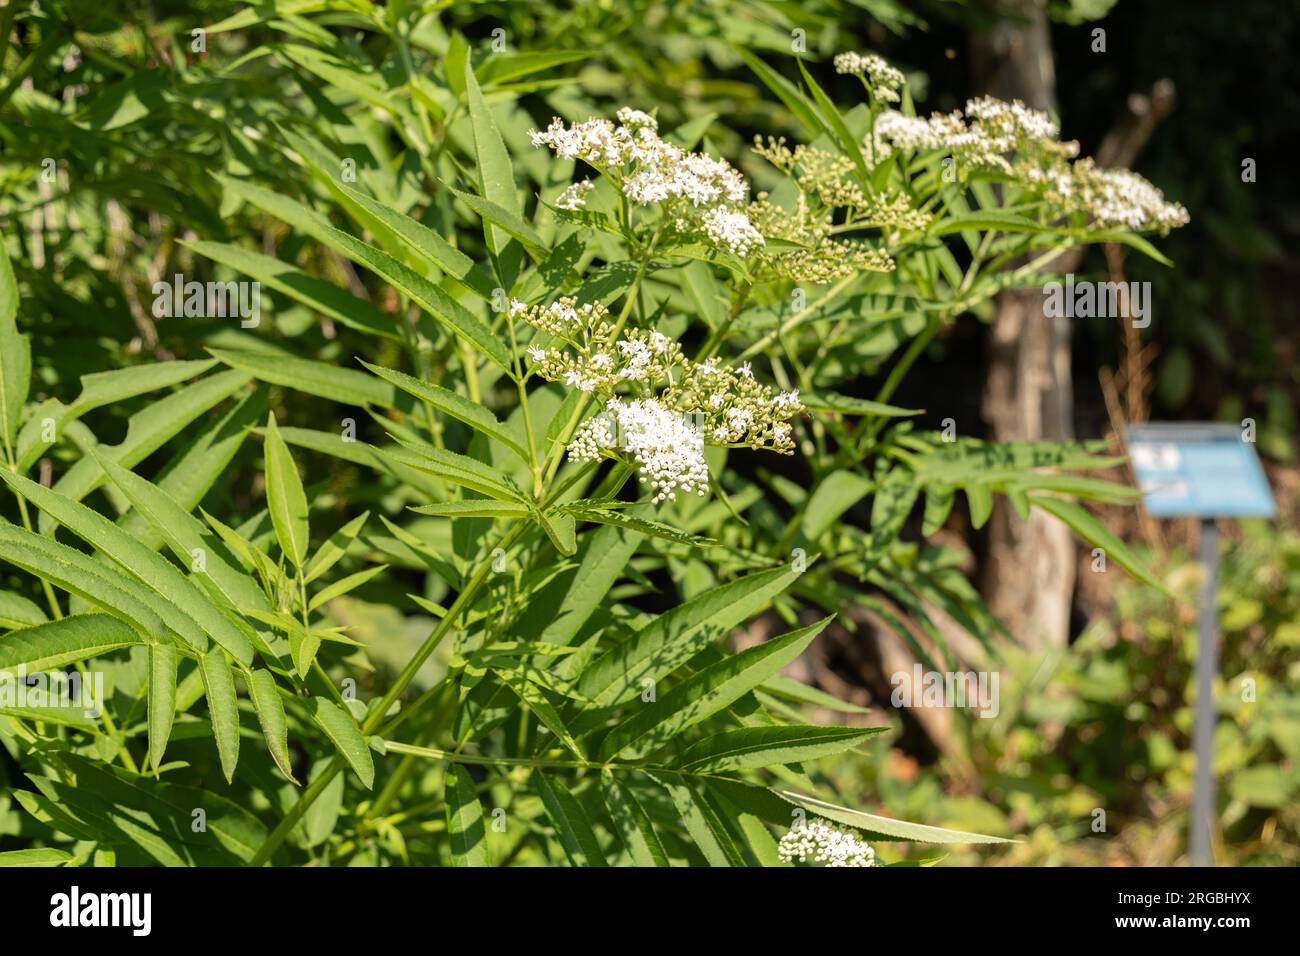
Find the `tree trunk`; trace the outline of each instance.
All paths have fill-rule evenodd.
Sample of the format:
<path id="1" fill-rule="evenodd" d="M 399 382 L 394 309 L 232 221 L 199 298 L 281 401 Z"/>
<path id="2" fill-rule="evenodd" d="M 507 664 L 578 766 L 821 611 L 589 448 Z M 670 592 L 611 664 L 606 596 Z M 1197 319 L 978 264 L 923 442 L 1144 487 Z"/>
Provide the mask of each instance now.
<path id="1" fill-rule="evenodd" d="M 981 408 L 996 441 L 1065 440 L 1073 438 L 1070 327 L 1067 319 L 1045 316 L 1041 289 L 1003 291 L 997 298 L 990 334 L 989 366 Z M 1067 527 L 1036 510 L 1024 521 L 1003 500 L 998 500 L 990 520 L 988 550 L 983 586 L 987 603 L 1022 645 L 1035 648 L 1062 646 L 1067 642 L 1075 573 L 1074 544 Z M 1054 69 L 1045 0 L 999 0 L 991 5 L 999 19 L 993 27 L 972 37 L 973 59 L 978 87 L 1004 100 L 1018 99 L 1035 108 L 1051 112 L 1056 109 Z"/>

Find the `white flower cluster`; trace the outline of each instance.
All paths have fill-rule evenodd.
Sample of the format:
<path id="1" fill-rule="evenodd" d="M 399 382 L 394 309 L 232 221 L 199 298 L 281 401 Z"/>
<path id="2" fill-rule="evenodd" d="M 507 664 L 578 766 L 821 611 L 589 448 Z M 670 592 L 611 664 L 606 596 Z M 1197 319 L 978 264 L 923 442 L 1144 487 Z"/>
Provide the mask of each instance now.
<path id="1" fill-rule="evenodd" d="M 644 479 L 654 485 L 656 502 L 673 497 L 676 490 L 706 492 L 708 475 L 703 460 L 703 444 L 741 446 L 790 454 L 794 451 L 793 429 L 788 420 L 804 410 L 796 391 L 778 392 L 756 380 L 749 363 L 731 369 L 713 358 L 699 363 L 686 358 L 680 344 L 657 330 L 621 329 L 610 323 L 608 309 L 599 303 L 580 304 L 567 296 L 550 303 L 531 305 L 512 299 L 507 313 L 554 337 L 550 345 L 530 344 L 527 348 L 531 373 L 607 399 L 606 413 L 584 423 L 571 441 L 568 453 L 576 461 L 594 461 L 604 449 L 629 450 L 636 458 Z M 619 395 L 625 390 L 635 393 L 629 400 Z"/>
<path id="2" fill-rule="evenodd" d="M 1160 191 L 1144 178 L 1128 170 L 1099 168 L 1090 158 L 1073 161 L 1079 152 L 1078 142 L 1060 140 L 1058 126 L 1044 113 L 1017 101 L 1008 103 L 988 96 L 970 100 L 962 113 L 934 114 L 930 118 L 910 117 L 895 111 L 884 111 L 876 119 L 872 134 L 864 144 L 872 162 L 877 164 L 895 151 L 910 152 L 942 149 L 961 161 L 958 168 L 986 168 L 1012 179 L 1030 191 L 1037 192 L 1064 214 L 1080 213 L 1102 228 L 1121 228 L 1135 231 L 1154 230 L 1163 234 L 1188 222 L 1187 210 L 1179 204 L 1167 202 Z"/>
<path id="3" fill-rule="evenodd" d="M 1064 183 L 1057 187 L 1061 192 L 1057 200 L 1064 205 L 1074 205 L 1088 211 L 1100 226 L 1137 231 L 1152 228 L 1162 234 L 1187 224 L 1190 218 L 1186 209 L 1180 204 L 1166 201 L 1161 191 L 1142 176 L 1122 168 L 1100 168 L 1090 159 L 1083 159 L 1070 167 L 1073 183 Z"/>
<path id="4" fill-rule="evenodd" d="M 829 867 L 875 867 L 875 854 L 873 848 L 858 837 L 855 831 L 819 820 L 811 820 L 792 828 L 781 838 L 778 848 L 779 859 L 787 863 L 798 861 L 819 863 Z"/>
<path id="5" fill-rule="evenodd" d="M 555 204 L 558 208 L 570 211 L 576 211 L 585 208 L 588 193 L 594 188 L 594 183 L 589 180 L 582 180 L 573 183 L 562 191 L 555 200 Z"/>
<path id="6" fill-rule="evenodd" d="M 868 83 L 873 99 L 882 102 L 897 102 L 899 98 L 899 90 L 905 85 L 905 78 L 902 72 L 893 67 L 877 54 L 869 53 L 864 55 L 856 52 L 846 52 L 836 56 L 833 62 L 837 73 L 856 75 L 864 79 Z"/>
<path id="7" fill-rule="evenodd" d="M 710 475 L 704 457 L 704 439 L 699 429 L 690 420 L 688 415 L 669 409 L 654 399 L 638 399 L 629 401 L 613 398 L 607 402 L 605 412 L 583 423 L 569 446 L 570 457 L 577 462 L 595 460 L 602 449 L 619 448 L 629 451 L 638 463 L 641 482 L 650 484 L 654 492 L 653 501 L 676 500 L 677 492 L 706 494 Z"/>
<path id="8" fill-rule="evenodd" d="M 743 257 L 763 245 L 763 239 L 743 212 L 749 185 L 743 176 L 725 161 L 682 149 L 660 137 L 656 119 L 641 111 L 624 108 L 617 112 L 617 124 L 598 117 L 568 126 L 558 117 L 544 130 L 529 131 L 534 146 L 552 148 L 560 158 L 584 161 L 609 177 L 622 194 L 638 206 L 661 205 L 667 223 L 689 237 L 698 238 Z M 585 193 L 575 194 L 571 185 L 560 197 L 569 204 L 585 199 Z"/>

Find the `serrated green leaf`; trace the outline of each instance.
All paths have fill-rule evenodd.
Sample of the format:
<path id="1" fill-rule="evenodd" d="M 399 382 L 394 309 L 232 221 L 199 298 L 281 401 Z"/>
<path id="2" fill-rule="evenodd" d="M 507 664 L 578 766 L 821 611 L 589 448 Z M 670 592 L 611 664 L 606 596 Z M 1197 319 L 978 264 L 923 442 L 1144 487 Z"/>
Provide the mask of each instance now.
<path id="1" fill-rule="evenodd" d="M 444 802 L 446 806 L 446 817 L 453 865 L 464 867 L 491 866 L 487 843 L 486 830 L 481 805 L 476 794 L 472 779 L 464 768 L 451 765 L 446 772 L 444 782 Z"/>
<path id="2" fill-rule="evenodd" d="M 279 434 L 274 415 L 268 417 L 265 439 L 265 456 L 266 488 L 268 507 L 282 552 L 300 569 L 307 560 L 309 544 L 309 507 L 299 473 L 287 446 Z"/>
<path id="3" fill-rule="evenodd" d="M 614 776 L 610 770 L 606 769 L 602 771 L 602 790 L 606 806 L 617 828 L 630 857 L 637 866 L 648 867 L 652 866 L 665 867 L 670 865 L 667 854 L 649 816 L 632 791 Z"/>
<path id="4" fill-rule="evenodd" d="M 298 783 L 293 774 L 287 739 L 287 721 L 282 701 L 273 675 L 265 669 L 254 669 L 246 674 L 246 683 L 266 741 L 273 760 L 282 773 L 292 782 Z"/>
<path id="5" fill-rule="evenodd" d="M 374 780 L 374 767 L 369 748 L 353 717 L 333 702 L 321 697 L 313 697 L 311 703 L 313 717 L 367 789 L 372 789 Z"/>
<path id="6" fill-rule="evenodd" d="M 736 728 L 712 735 L 691 746 L 673 760 L 672 766 L 692 773 L 709 774 L 727 771 L 758 768 L 810 760 L 851 749 L 872 735 L 883 732 L 886 728 L 820 727 L 811 726 L 777 726 Z"/>
<path id="7" fill-rule="evenodd" d="M 253 650 L 248 638 L 227 618 L 211 605 L 204 594 L 173 565 L 100 514 L 20 475 L 0 473 L 0 479 L 76 535 L 101 551 L 130 575 L 155 592 L 153 607 L 168 626 L 194 647 L 204 650 L 209 636 L 244 664 L 252 661 Z M 101 459 L 106 468 L 112 463 Z"/>
<path id="8" fill-rule="evenodd" d="M 401 372 L 361 361 L 364 366 L 377 376 L 434 408 L 466 424 L 512 451 L 522 462 L 528 463 L 529 459 L 527 451 L 506 429 L 504 425 L 485 407 L 458 394 L 431 383 L 427 383 Z"/>
<path id="9" fill-rule="evenodd" d="M 566 788 L 553 786 L 547 776 L 540 770 L 534 770 L 530 777 L 555 828 L 565 853 L 572 865 L 577 866 L 606 867 L 608 863 L 590 822 L 580 803 Z"/>
<path id="10" fill-rule="evenodd" d="M 654 681 L 670 673 L 732 628 L 765 609 L 775 595 L 779 594 L 798 577 L 798 572 L 786 566 L 749 575 L 714 589 L 659 616 L 630 638 L 599 657 L 582 673 L 577 685 L 577 692 L 601 705 L 617 703 L 641 693 L 643 681 Z"/>
<path id="11" fill-rule="evenodd" d="M 15 671 L 22 666 L 30 673 L 55 670 L 75 662 L 85 660 L 123 648 L 143 644 L 143 640 L 130 626 L 111 616 L 86 613 L 10 632 L 0 640 L 0 671 Z"/>
<path id="12" fill-rule="evenodd" d="M 232 669 L 223 652 L 214 648 L 202 657 L 201 670 L 213 730 L 216 741 L 223 772 L 228 782 L 232 782 L 238 761 L 240 728 L 239 713 Z"/>
<path id="13" fill-rule="evenodd" d="M 828 618 L 725 658 L 702 669 L 653 701 L 633 711 L 632 715 L 612 729 L 601 743 L 601 752 L 605 760 L 623 756 L 633 759 L 652 753 L 684 730 L 725 708 L 774 675 L 797 657 L 832 619 Z"/>
<path id="14" fill-rule="evenodd" d="M 159 642 L 149 646 L 149 667 L 148 716 L 148 742 L 150 763 L 156 773 L 162 766 L 166 746 L 171 733 L 176 711 L 177 675 L 179 656 L 174 645 Z"/>

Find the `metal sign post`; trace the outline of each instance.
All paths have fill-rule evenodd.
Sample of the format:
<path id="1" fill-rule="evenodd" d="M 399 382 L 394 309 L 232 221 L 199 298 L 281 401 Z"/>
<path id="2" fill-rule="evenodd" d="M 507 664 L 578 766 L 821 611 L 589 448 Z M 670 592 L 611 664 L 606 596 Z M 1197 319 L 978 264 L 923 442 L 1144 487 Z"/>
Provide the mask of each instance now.
<path id="1" fill-rule="evenodd" d="M 1219 666 L 1218 624 L 1216 602 L 1219 557 L 1218 552 L 1218 532 L 1215 518 L 1204 518 L 1200 527 L 1199 560 L 1204 572 L 1200 598 L 1196 669 L 1196 698 L 1193 729 L 1194 751 L 1196 755 L 1190 840 L 1190 855 L 1193 866 L 1212 866 L 1213 862 L 1211 845 L 1215 800 L 1215 781 L 1212 765 L 1216 717 L 1213 699 L 1213 682 Z"/>
<path id="2" fill-rule="evenodd" d="M 1199 609 L 1193 742 L 1196 760 L 1190 841 L 1191 863 L 1196 866 L 1213 866 L 1212 842 L 1216 812 L 1213 755 L 1216 720 L 1212 685 L 1219 666 L 1218 617 L 1216 603 L 1219 558 L 1217 518 L 1242 517 L 1272 517 L 1276 511 L 1272 495 L 1252 444 L 1243 439 L 1243 431 L 1234 425 L 1190 423 L 1134 425 L 1127 429 L 1126 442 L 1148 512 L 1154 517 L 1200 517 L 1199 560 L 1204 570 Z"/>

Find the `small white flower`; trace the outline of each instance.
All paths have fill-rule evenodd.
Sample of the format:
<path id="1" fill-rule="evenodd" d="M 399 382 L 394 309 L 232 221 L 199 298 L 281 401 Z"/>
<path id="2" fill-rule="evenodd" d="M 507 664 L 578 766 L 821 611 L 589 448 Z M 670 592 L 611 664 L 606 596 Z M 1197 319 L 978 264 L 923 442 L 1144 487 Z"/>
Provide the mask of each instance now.
<path id="1" fill-rule="evenodd" d="M 860 839 L 854 831 L 816 819 L 792 828 L 783 836 L 778 845 L 778 856 L 785 862 L 790 863 L 795 861 L 821 863 L 828 867 L 875 867 L 875 853 L 871 846 Z"/>
<path id="2" fill-rule="evenodd" d="M 556 207 L 569 211 L 577 211 L 585 208 L 588 193 L 594 188 L 594 183 L 589 180 L 584 180 L 573 183 L 561 192 L 555 201 Z"/>

